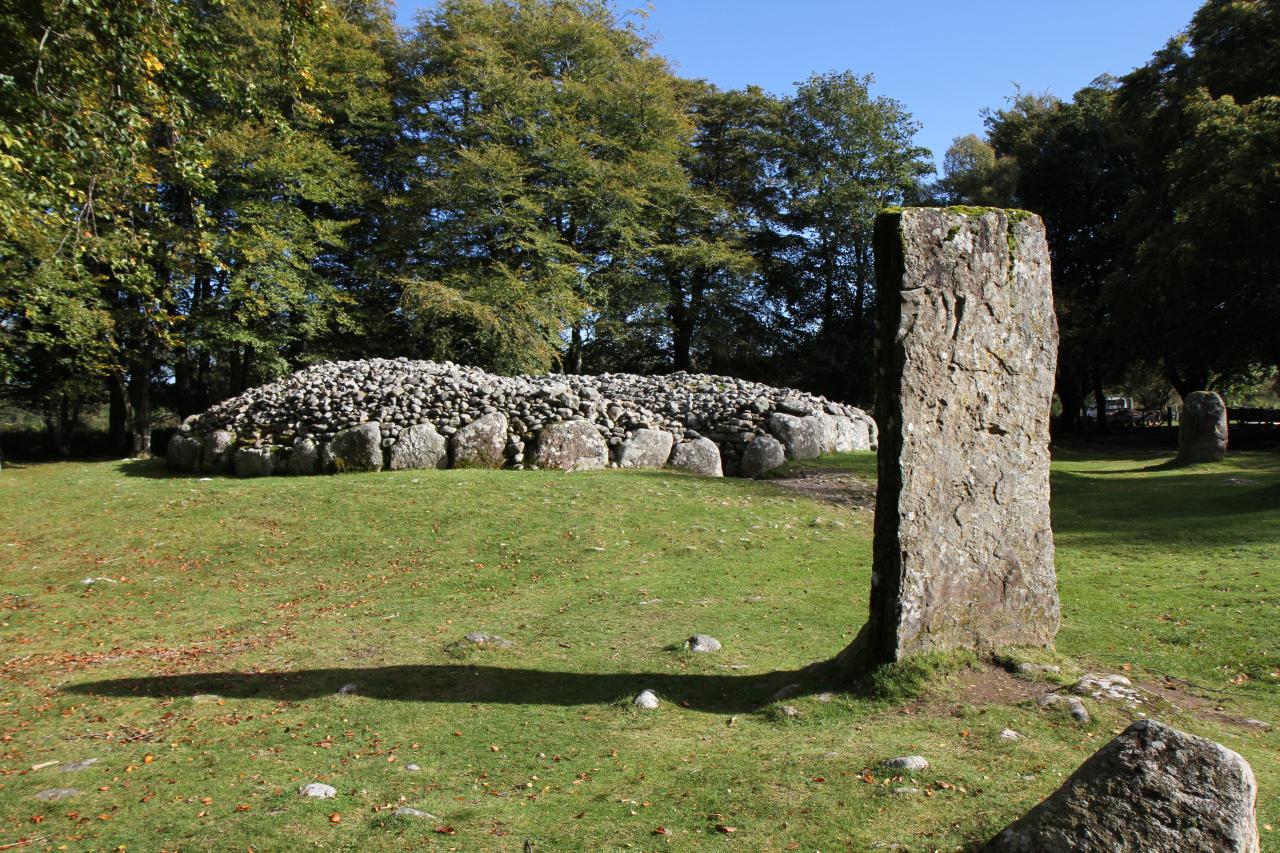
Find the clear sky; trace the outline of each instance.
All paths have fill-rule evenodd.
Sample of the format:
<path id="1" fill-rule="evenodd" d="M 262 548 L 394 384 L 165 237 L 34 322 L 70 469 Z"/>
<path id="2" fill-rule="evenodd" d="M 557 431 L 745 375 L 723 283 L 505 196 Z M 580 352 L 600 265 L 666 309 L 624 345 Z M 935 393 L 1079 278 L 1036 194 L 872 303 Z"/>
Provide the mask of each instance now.
<path id="1" fill-rule="evenodd" d="M 705 78 L 725 89 L 755 84 L 774 94 L 784 94 L 812 73 L 847 70 L 875 75 L 873 94 L 896 98 L 924 125 L 916 142 L 931 149 L 938 162 L 954 137 L 982 130 L 980 109 L 1000 107 L 1019 84 L 1025 91 L 1048 91 L 1064 99 L 1102 73 L 1122 74 L 1141 64 L 1188 23 L 1202 0 L 652 0 L 648 3 L 616 2 L 617 9 L 648 8 L 645 27 L 656 40 L 656 51 L 669 59 L 678 75 Z M 409 26 L 417 10 L 434 5 L 430 0 L 396 0 L 399 23 Z"/>

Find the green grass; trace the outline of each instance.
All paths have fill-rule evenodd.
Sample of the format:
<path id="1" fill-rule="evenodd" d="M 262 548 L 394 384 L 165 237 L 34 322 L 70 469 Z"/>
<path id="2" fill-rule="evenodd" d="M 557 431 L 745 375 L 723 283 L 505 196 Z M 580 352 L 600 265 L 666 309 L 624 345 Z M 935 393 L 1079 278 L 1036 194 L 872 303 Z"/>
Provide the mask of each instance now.
<path id="1" fill-rule="evenodd" d="M 5 470 L 0 477 L 0 643 L 0 845 L 33 839 L 23 850 L 519 850 L 527 837 L 538 851 L 687 850 L 866 850 L 896 842 L 911 850 L 966 848 L 988 837 L 1046 794 L 1129 718 L 1099 705 L 1089 726 L 1027 704 L 985 700 L 967 688 L 985 675 L 961 654 L 879 672 L 865 689 L 821 701 L 805 665 L 832 657 L 857 634 L 868 606 L 871 512 L 821 504 L 768 482 L 706 480 L 669 472 L 540 473 L 436 471 L 248 481 L 168 477 L 157 464 L 63 463 Z M 1198 713 L 1170 712 L 1171 723 L 1226 743 L 1251 761 L 1260 783 L 1259 824 L 1280 823 L 1280 735 L 1239 728 L 1222 716 L 1280 717 L 1280 456 L 1238 453 L 1223 463 L 1182 470 L 1158 467 L 1163 456 L 1065 454 L 1055 462 L 1054 513 L 1064 617 L 1056 656 L 1066 677 L 1090 667 L 1127 668 L 1135 681 L 1173 680 L 1205 703 Z M 913 779 L 885 778 L 881 760 L 918 751 L 933 765 Z M 510 638 L 512 648 L 458 651 L 449 645 L 478 629 Z M 676 645 L 694 631 L 719 637 L 723 652 L 693 657 Z M 337 800 L 304 802 L 294 792 L 310 780 L 335 785 Z M 648 686 L 663 698 L 656 712 L 635 711 L 628 700 Z M 871 454 L 822 461 L 874 476 Z M 76 774 L 33 765 L 94 757 L 99 763 Z M 37 791 L 71 785 L 82 793 L 56 803 L 35 801 Z M 399 803 L 434 813 L 439 821 L 393 817 Z M 774 704 L 769 697 L 786 684 L 803 683 L 806 694 Z M 1280 851 L 1277 833 L 1263 829 L 1263 850 Z M 1027 735 L 1014 743 L 997 737 L 1006 725 Z"/>

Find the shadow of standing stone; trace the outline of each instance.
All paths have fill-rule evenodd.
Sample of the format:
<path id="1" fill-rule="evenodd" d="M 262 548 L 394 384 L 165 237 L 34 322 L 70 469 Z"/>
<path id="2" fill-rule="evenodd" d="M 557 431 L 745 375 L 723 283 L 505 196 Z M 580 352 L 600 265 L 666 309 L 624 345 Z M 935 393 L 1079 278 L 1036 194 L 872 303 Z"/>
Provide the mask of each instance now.
<path id="1" fill-rule="evenodd" d="M 933 650 L 1050 645 L 1059 625 L 1059 610 L 1049 512 L 1049 418 L 1058 340 L 1044 227 L 1039 217 L 1022 211 L 909 208 L 882 213 L 876 222 L 875 249 L 880 292 L 876 419 L 880 434 L 870 621 L 861 636 L 840 658 L 841 664 L 886 662 Z"/>
<path id="2" fill-rule="evenodd" d="M 1179 424 L 1179 453 L 1176 461 L 1183 463 L 1192 463 L 1218 461 L 1223 459 L 1227 450 L 1228 434 L 1227 411 L 1224 401 L 1217 393 L 1210 391 L 1195 391 L 1186 396 Z"/>

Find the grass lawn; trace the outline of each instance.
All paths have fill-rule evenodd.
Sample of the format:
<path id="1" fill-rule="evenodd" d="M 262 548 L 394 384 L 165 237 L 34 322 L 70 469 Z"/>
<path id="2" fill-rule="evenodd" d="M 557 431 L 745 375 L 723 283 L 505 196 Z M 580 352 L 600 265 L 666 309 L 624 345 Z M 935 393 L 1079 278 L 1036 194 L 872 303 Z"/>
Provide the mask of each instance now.
<path id="1" fill-rule="evenodd" d="M 1030 701 L 1050 684 L 946 658 L 916 696 L 908 689 L 927 666 L 890 672 L 878 689 L 826 696 L 798 670 L 835 654 L 857 633 L 867 609 L 872 513 L 855 505 L 826 503 L 771 482 L 702 479 L 671 472 L 405 472 L 304 479 L 212 480 L 168 476 L 158 463 L 62 463 L 10 469 L 0 474 L 0 849 L 137 851 L 434 850 L 568 851 L 659 850 L 832 851 L 965 849 L 985 839 L 1059 785 L 1065 776 L 1130 720 L 1125 710 L 1092 702 L 1089 725 Z M 1184 469 L 1162 467 L 1164 453 L 1060 453 L 1054 464 L 1054 515 L 1064 619 L 1056 654 L 1030 657 L 1062 665 L 1062 681 L 1089 670 L 1121 671 L 1172 700 L 1166 719 L 1243 753 L 1259 776 L 1262 849 L 1279 852 L 1280 732 L 1244 727 L 1242 718 L 1280 719 L 1280 454 L 1237 453 L 1223 463 Z M 916 752 L 930 759 L 928 771 L 895 778 L 880 762 Z M 874 477 L 870 453 L 824 459 L 820 466 Z M 692 656 L 677 645 L 695 631 L 719 637 L 722 652 Z M 474 630 L 500 634 L 511 647 L 479 649 L 452 645 Z M 315 780 L 337 788 L 334 800 L 299 799 L 297 788 Z M 629 700 L 646 687 L 663 699 L 657 711 L 637 711 Z M 804 695 L 771 703 L 779 687 L 802 682 Z M 34 797 L 52 787 L 80 792 L 52 803 Z M 395 816 L 404 804 L 434 817 Z M 1007 726 L 1025 735 L 1014 742 L 998 737 Z M 97 762 L 73 773 L 63 767 L 88 758 Z"/>

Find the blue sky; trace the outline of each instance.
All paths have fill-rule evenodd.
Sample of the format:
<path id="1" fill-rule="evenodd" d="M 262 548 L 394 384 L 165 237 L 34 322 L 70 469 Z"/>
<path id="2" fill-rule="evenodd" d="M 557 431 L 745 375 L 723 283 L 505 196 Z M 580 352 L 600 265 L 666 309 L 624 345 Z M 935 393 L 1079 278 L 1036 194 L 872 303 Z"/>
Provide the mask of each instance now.
<path id="1" fill-rule="evenodd" d="M 1001 106 L 1018 84 L 1026 91 L 1048 91 L 1064 99 L 1102 73 L 1122 74 L 1143 63 L 1172 36 L 1186 26 L 1201 0 L 895 0 L 651 0 L 650 3 L 616 2 L 618 10 L 648 9 L 646 28 L 656 39 L 655 51 L 667 57 L 681 76 L 705 78 L 725 89 L 755 84 L 775 94 L 784 94 L 812 73 L 847 70 L 876 77 L 872 93 L 900 100 L 923 126 L 916 142 L 931 149 L 939 162 L 953 137 L 982 130 L 980 109 Z M 409 26 L 417 10 L 434 5 L 430 0 L 397 0 L 399 23 Z"/>

